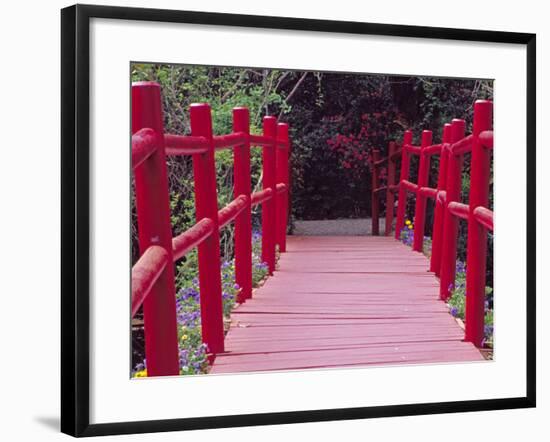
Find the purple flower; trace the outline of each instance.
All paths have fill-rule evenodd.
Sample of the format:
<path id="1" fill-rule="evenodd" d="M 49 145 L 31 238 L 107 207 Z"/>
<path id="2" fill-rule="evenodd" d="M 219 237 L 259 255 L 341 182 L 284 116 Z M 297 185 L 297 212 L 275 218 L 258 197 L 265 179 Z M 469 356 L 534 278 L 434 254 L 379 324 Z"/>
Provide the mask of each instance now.
<path id="1" fill-rule="evenodd" d="M 188 327 L 194 327 L 198 326 L 198 320 L 200 317 L 200 312 L 198 311 L 192 311 L 188 312 L 184 311 L 183 312 L 179 311 L 177 315 L 177 321 L 181 326 Z"/>
<path id="2" fill-rule="evenodd" d="M 136 372 L 144 370 L 146 368 L 145 363 L 145 361 L 141 362 L 143 363 L 139 363 L 135 366 L 135 370 Z"/>
<path id="3" fill-rule="evenodd" d="M 197 371 L 200 370 L 202 363 L 200 362 L 194 362 L 191 364 L 193 368 Z"/>
<path id="4" fill-rule="evenodd" d="M 459 273 L 465 273 L 466 269 L 466 267 L 464 263 L 460 261 L 457 261 L 456 264 L 456 272 Z"/>
<path id="5" fill-rule="evenodd" d="M 188 299 L 193 299 L 197 300 L 199 297 L 199 292 L 193 287 L 188 287 L 180 290 L 179 292 L 180 298 L 181 296 L 181 301 L 178 299 L 178 304 L 181 304 L 181 302 L 182 301 L 184 301 Z"/>
<path id="6" fill-rule="evenodd" d="M 452 306 L 450 310 L 450 312 L 452 316 L 456 317 L 458 313 L 458 311 L 457 307 L 453 306 Z"/>
<path id="7" fill-rule="evenodd" d="M 185 349 L 181 349 L 179 352 L 179 363 L 182 368 L 183 368 L 188 365 L 188 351 Z"/>

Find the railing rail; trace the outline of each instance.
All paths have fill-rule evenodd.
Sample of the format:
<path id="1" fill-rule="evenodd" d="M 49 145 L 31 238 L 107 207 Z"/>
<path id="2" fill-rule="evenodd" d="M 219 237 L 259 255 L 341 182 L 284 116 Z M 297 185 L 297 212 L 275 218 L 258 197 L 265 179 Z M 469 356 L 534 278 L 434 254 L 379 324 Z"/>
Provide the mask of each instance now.
<path id="1" fill-rule="evenodd" d="M 492 119 L 492 101 L 480 100 L 474 104 L 473 134 L 465 136 L 465 121 L 456 119 L 443 127 L 442 144 L 432 144 L 432 131 L 423 131 L 420 146 L 412 145 L 413 134 L 410 130 L 404 133 L 401 151 L 401 167 L 399 183 L 394 185 L 396 160 L 395 142 L 388 144 L 388 157 L 380 159 L 378 149 L 373 152 L 372 173 L 372 230 L 374 235 L 378 235 L 379 196 L 381 191 L 387 191 L 385 235 L 391 235 L 394 201 L 394 190 L 398 189 L 399 195 L 395 228 L 395 238 L 399 239 L 405 224 L 407 193 L 416 195 L 414 223 L 413 251 L 423 252 L 427 198 L 433 199 L 435 203 L 433 222 L 432 249 L 430 260 L 430 270 L 440 277 L 440 298 L 445 300 L 449 299 L 456 275 L 457 244 L 458 236 L 458 220 L 462 219 L 468 222 L 466 277 L 466 305 L 465 340 L 472 342 L 477 346 L 481 346 L 484 335 L 485 280 L 487 248 L 487 230 L 493 231 L 493 213 L 489 208 L 489 183 L 493 142 Z M 462 204 L 461 197 L 463 158 L 467 153 L 471 153 L 469 204 Z M 430 158 L 434 155 L 440 155 L 437 188 L 432 188 L 428 185 Z M 419 156 L 418 180 L 415 184 L 409 180 L 411 154 Z M 387 161 L 388 167 L 387 186 L 378 186 L 379 170 Z"/>
<path id="2" fill-rule="evenodd" d="M 224 351 L 224 339 L 220 260 L 220 229 L 235 221 L 235 263 L 236 281 L 241 288 L 238 301 L 243 302 L 252 296 L 252 251 L 251 206 L 262 203 L 262 258 L 268 265 L 270 274 L 274 272 L 276 245 L 282 253 L 286 250 L 286 230 L 288 215 L 289 167 L 290 142 L 287 123 L 278 123 L 276 117 L 264 116 L 263 135 L 250 135 L 248 108 L 241 107 L 233 109 L 233 133 L 213 136 L 211 111 L 208 104 L 193 104 L 190 108 L 191 136 L 164 133 L 160 86 L 153 82 L 139 82 L 132 84 L 132 165 L 134 173 L 140 257 L 132 269 L 132 318 L 143 305 L 145 332 L 145 349 L 149 376 L 174 375 L 179 373 L 174 268 L 173 263 L 197 247 L 198 251 L 202 338 L 212 356 Z M 195 192 L 196 224 L 172 239 L 166 160 L 169 155 L 192 155 Z M 233 148 L 234 160 L 234 199 L 226 206 L 218 211 L 214 150 Z M 250 156 L 250 145 L 263 147 L 263 190 L 251 195 Z"/>

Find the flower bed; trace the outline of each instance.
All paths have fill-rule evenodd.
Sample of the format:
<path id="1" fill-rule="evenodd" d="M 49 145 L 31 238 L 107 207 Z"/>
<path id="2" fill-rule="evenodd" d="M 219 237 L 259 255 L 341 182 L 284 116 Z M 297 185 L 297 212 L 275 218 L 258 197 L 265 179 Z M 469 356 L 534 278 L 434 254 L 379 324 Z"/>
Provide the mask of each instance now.
<path id="1" fill-rule="evenodd" d="M 451 295 L 447 303 L 451 315 L 465 323 L 466 285 L 466 264 L 457 259 L 455 283 L 450 286 Z M 488 286 L 485 289 L 486 298 L 485 303 L 484 337 L 483 346 L 488 349 L 493 349 L 493 334 L 494 330 L 493 319 L 493 289 Z M 401 241 L 408 246 L 412 246 L 414 238 L 414 227 L 411 221 L 407 220 L 400 234 Z M 431 254 L 431 238 L 424 236 L 424 254 L 429 257 Z"/>
<path id="2" fill-rule="evenodd" d="M 187 256 L 185 262 L 179 265 L 177 269 L 176 281 L 177 293 L 176 298 L 178 331 L 180 375 L 189 375 L 206 373 L 209 367 L 207 346 L 202 341 L 200 309 L 200 290 L 198 276 L 197 255 L 195 250 Z M 227 321 L 235 305 L 240 288 L 235 281 L 235 266 L 234 259 L 224 261 L 221 266 L 223 311 L 225 317 Z M 252 242 L 252 271 L 253 287 L 257 287 L 268 275 L 268 265 L 261 260 L 261 234 L 253 231 Z M 146 360 L 137 364 L 132 373 L 132 377 L 147 377 Z"/>
<path id="3" fill-rule="evenodd" d="M 463 321 L 465 321 L 466 286 L 466 266 L 462 261 L 457 261 L 456 266 L 456 273 L 455 284 L 450 286 L 451 296 L 448 301 L 448 303 L 451 315 Z M 482 343 L 484 347 L 492 349 L 493 347 L 493 334 L 494 330 L 493 321 L 493 289 L 487 286 L 485 289 L 485 301 L 484 338 Z"/>

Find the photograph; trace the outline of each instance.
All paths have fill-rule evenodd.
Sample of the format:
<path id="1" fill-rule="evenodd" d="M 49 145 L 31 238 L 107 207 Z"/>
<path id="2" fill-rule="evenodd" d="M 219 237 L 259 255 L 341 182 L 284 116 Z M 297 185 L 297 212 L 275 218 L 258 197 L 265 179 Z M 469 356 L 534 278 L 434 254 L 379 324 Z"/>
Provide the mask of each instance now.
<path id="1" fill-rule="evenodd" d="M 104 441 L 291 442 L 295 441 L 452 442 L 549 440 L 550 382 L 540 382 L 550 355 L 550 321 L 544 321 L 550 234 L 546 230 L 550 188 L 548 134 L 550 91 L 548 84 L 550 33 L 544 2 L 483 2 L 468 0 L 450 6 L 433 0 L 378 2 L 317 2 L 237 0 L 106 0 L 98 4 L 32 1 L 6 3 L 2 25 L 2 167 L 2 335 L 3 373 L 0 388 L 5 419 L 0 430 L 1 440 L 50 442 L 99 437 Z"/>
<path id="2" fill-rule="evenodd" d="M 74 5 L 61 11 L 61 32 L 61 431 L 77 437 L 429 415 L 535 407 L 536 401 L 536 181 L 536 34 L 501 27 L 492 31 L 478 21 L 469 27 L 413 19 L 409 25 L 390 19 L 297 16 L 87 5 Z"/>
<path id="3" fill-rule="evenodd" d="M 132 61 L 129 68 L 131 135 L 130 205 L 131 259 L 131 318 L 127 318 L 131 333 L 129 376 L 134 379 L 168 376 L 206 375 L 460 363 L 491 364 L 498 355 L 493 318 L 497 303 L 493 289 L 493 173 L 493 118 L 493 79 L 362 72 L 308 71 L 263 67 L 224 66 Z"/>

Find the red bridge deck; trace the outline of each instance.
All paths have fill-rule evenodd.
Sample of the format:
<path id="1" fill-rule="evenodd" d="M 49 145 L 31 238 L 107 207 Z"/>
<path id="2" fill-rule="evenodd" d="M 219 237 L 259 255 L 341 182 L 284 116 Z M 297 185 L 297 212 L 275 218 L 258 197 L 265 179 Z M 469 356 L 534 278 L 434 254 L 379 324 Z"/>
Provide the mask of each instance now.
<path id="1" fill-rule="evenodd" d="M 232 315 L 232 325 L 225 339 L 225 352 L 216 357 L 211 372 L 220 373 L 391 364 L 408 364 L 483 360 L 482 355 L 473 344 L 462 341 L 464 333 L 449 313 L 445 303 L 439 300 L 439 284 L 433 274 L 428 272 L 428 261 L 421 253 L 412 253 L 409 248 L 389 237 L 376 237 L 368 236 L 310 237 L 289 236 L 287 252 L 281 256 L 278 269 L 265 285 L 256 291 L 253 298 L 235 309 Z"/>

